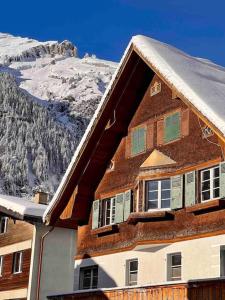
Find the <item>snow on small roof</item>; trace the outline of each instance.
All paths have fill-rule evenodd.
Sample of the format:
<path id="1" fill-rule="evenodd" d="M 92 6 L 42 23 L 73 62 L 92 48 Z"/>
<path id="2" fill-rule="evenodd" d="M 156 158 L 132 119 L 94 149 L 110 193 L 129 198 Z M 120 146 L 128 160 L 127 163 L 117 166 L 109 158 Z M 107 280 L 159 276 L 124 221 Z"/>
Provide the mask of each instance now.
<path id="1" fill-rule="evenodd" d="M 45 212 L 43 217 L 44 221 L 48 221 L 49 216 L 54 206 L 60 197 L 61 192 L 64 188 L 82 153 L 83 148 L 86 144 L 104 108 L 114 84 L 121 70 L 123 65 L 126 61 L 129 50 L 133 47 L 155 70 L 159 74 L 178 91 L 204 116 L 225 136 L 225 68 L 205 59 L 193 57 L 169 45 L 145 36 L 139 35 L 132 38 L 109 85 L 106 90 L 104 95 L 84 135 L 58 188 L 53 198 Z"/>
<path id="2" fill-rule="evenodd" d="M 43 215 L 46 208 L 46 205 L 38 204 L 31 201 L 26 198 L 23 198 L 0 194 L 0 213 L 2 209 L 3 210 L 5 210 L 2 212 L 6 212 L 10 215 L 19 215 L 22 219 L 25 217 L 30 217 L 41 218 Z"/>

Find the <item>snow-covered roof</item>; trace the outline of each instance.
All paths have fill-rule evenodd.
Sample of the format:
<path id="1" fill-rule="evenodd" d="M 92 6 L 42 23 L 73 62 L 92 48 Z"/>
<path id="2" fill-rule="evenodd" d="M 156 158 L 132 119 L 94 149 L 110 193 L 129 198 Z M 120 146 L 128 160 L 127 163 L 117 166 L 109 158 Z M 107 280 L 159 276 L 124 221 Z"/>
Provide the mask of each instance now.
<path id="1" fill-rule="evenodd" d="M 2 211 L 3 212 L 9 214 L 7 215 L 17 216 L 22 219 L 27 218 L 42 218 L 43 215 L 46 208 L 46 205 L 39 204 L 35 203 L 30 200 L 26 198 L 23 198 L 0 194 L 0 212 Z"/>
<path id="2" fill-rule="evenodd" d="M 44 221 L 48 221 L 48 217 L 59 198 L 61 193 L 75 168 L 85 146 L 108 100 L 111 91 L 117 78 L 120 73 L 128 55 L 129 50 L 133 48 L 144 58 L 146 62 L 172 86 L 182 95 L 204 116 L 225 136 L 225 68 L 215 64 L 209 60 L 193 57 L 169 45 L 145 36 L 139 35 L 132 38 L 110 83 L 83 137 L 59 186 L 43 217 Z"/>

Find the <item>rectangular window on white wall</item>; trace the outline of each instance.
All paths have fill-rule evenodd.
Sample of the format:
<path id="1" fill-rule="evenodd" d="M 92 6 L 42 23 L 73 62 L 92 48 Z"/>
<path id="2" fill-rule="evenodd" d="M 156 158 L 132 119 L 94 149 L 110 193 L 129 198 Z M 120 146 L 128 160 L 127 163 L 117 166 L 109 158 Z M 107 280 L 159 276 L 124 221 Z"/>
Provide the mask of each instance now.
<path id="1" fill-rule="evenodd" d="M 96 265 L 93 266 L 80 268 L 80 280 L 79 289 L 93 289 L 97 288 L 98 284 L 98 266 Z"/>
<path id="2" fill-rule="evenodd" d="M 7 232 L 8 222 L 8 217 L 0 217 L 0 234 L 3 234 Z"/>
<path id="3" fill-rule="evenodd" d="M 4 275 L 3 274 L 3 261 L 4 257 L 2 256 L 0 256 L 0 276 Z"/>
<path id="4" fill-rule="evenodd" d="M 129 286 L 137 285 L 138 279 L 138 259 L 130 259 L 132 260 L 127 260 L 126 265 L 126 284 Z"/>
<path id="5" fill-rule="evenodd" d="M 201 200 L 202 202 L 220 197 L 220 170 L 219 166 L 217 166 L 207 169 L 201 171 Z"/>
<path id="6" fill-rule="evenodd" d="M 15 274 L 20 273 L 22 272 L 22 268 L 23 252 L 21 251 L 19 252 L 17 252 L 13 253 L 13 273 Z"/>
<path id="7" fill-rule="evenodd" d="M 167 255 L 167 280 L 170 281 L 174 281 L 181 280 L 182 278 L 182 257 L 180 252 L 178 253 L 172 253 Z"/>

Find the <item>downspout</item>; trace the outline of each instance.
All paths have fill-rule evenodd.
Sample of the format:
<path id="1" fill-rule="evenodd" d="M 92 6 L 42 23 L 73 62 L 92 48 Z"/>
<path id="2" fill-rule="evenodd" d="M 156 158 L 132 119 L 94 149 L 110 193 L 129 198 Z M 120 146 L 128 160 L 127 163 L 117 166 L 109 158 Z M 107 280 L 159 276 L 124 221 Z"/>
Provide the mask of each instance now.
<path id="1" fill-rule="evenodd" d="M 41 238 L 39 254 L 38 263 L 38 268 L 37 283 L 36 296 L 36 300 L 39 300 L 40 298 L 40 287 L 41 277 L 42 265 L 43 255 L 44 245 L 44 241 L 47 235 L 54 230 L 55 227 L 54 226 L 46 232 Z"/>

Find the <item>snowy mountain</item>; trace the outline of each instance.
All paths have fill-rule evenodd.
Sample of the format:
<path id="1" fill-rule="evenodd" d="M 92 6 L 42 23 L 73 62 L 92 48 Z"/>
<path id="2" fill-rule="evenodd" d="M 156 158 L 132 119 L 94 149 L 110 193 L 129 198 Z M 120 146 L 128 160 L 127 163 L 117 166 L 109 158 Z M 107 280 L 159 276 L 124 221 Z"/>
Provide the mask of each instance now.
<path id="1" fill-rule="evenodd" d="M 17 37 L 7 34 L 0 33 L 0 155 L 0 192 L 15 195 L 31 194 L 34 189 L 41 189 L 53 193 L 66 169 L 91 117 L 96 109 L 101 97 L 115 70 L 117 64 L 112 62 L 98 59 L 94 56 L 87 55 L 83 58 L 79 58 L 77 49 L 70 41 L 64 41 L 60 43 L 56 41 L 42 42 L 26 38 Z"/>

